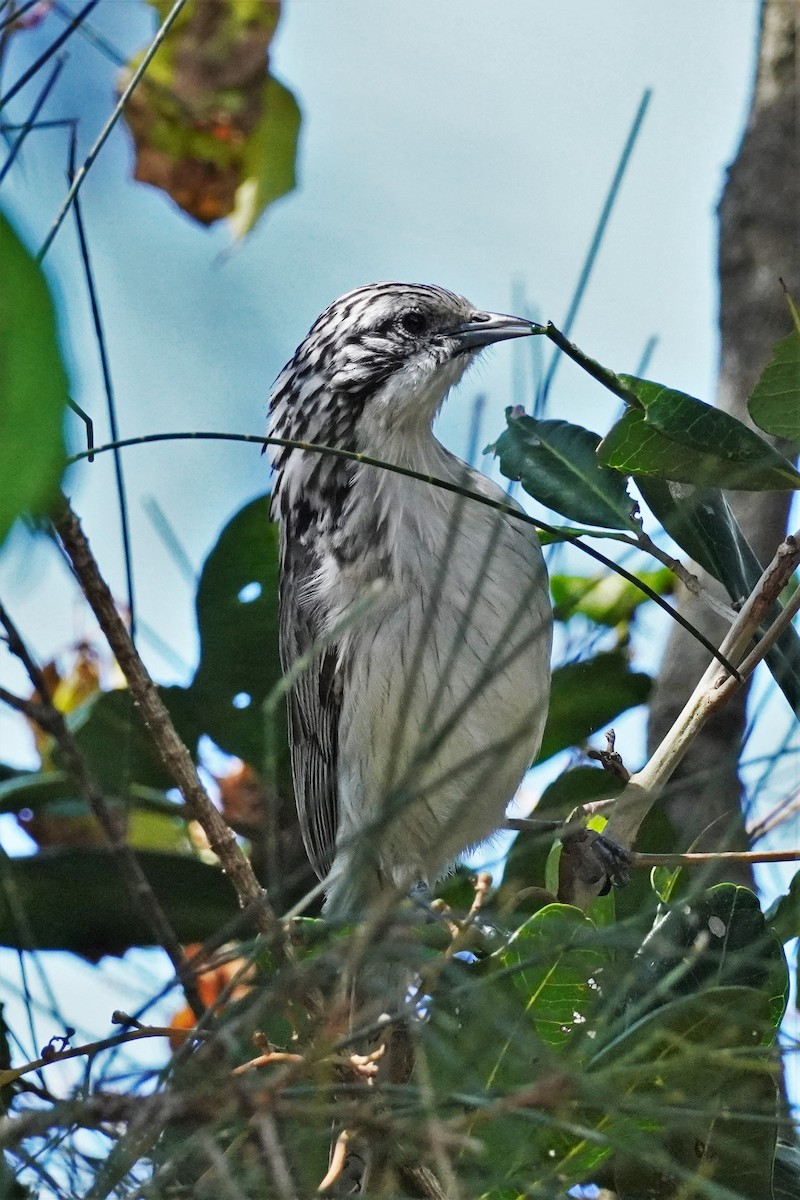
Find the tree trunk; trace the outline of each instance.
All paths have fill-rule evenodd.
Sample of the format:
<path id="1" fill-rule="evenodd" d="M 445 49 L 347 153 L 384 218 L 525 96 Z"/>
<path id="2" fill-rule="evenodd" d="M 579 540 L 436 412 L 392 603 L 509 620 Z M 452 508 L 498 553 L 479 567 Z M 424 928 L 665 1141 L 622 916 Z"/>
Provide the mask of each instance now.
<path id="1" fill-rule="evenodd" d="M 749 424 L 746 400 L 769 358 L 773 343 L 790 332 L 790 320 L 780 281 L 800 300 L 800 153 L 798 149 L 798 80 L 797 45 L 800 26 L 800 0 L 763 0 L 757 69 L 748 121 L 736 159 L 730 168 L 719 208 L 720 362 L 716 405 Z M 702 848 L 745 847 L 746 839 L 741 810 L 742 791 L 738 771 L 747 697 L 745 689 L 705 727 L 672 781 L 664 804 L 684 847 L 701 837 Z M 676 625 L 670 636 L 650 705 L 649 742 L 651 751 L 664 736 L 710 660 L 699 644 Z M 728 494 L 734 512 L 760 561 L 767 562 L 785 533 L 791 492 L 736 493 Z M 688 619 L 718 643 L 725 626 L 693 598 L 684 593 L 680 609 Z M 720 877 L 751 885 L 751 873 L 743 868 L 729 867 Z"/>

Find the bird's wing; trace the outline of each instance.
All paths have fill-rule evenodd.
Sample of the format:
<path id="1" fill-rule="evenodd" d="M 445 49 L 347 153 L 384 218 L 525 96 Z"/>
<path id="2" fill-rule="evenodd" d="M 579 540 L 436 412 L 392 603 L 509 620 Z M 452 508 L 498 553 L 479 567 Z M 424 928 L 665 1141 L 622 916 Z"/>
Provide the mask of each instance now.
<path id="1" fill-rule="evenodd" d="M 327 875 L 332 865 L 338 822 L 337 760 L 341 689 L 337 669 L 337 647 L 330 646 L 315 656 L 295 681 L 288 695 L 289 731 L 295 797 L 303 841 L 312 864 L 320 879 Z M 282 566 L 280 590 L 280 645 L 284 670 L 291 668 L 300 657 L 309 653 L 319 643 L 322 627 L 320 612 L 308 598 L 308 584 L 318 565 L 318 559 L 312 548 L 295 536 L 290 521 L 284 520 L 282 527 Z"/>

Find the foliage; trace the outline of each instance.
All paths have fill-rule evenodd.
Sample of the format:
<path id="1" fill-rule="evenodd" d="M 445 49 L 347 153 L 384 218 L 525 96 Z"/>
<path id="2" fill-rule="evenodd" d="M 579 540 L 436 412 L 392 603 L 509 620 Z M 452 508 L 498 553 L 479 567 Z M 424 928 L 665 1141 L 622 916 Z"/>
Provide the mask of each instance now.
<path id="1" fill-rule="evenodd" d="M 680 1196 L 770 1200 L 777 1128 L 777 1032 L 789 990 L 781 943 L 797 931 L 794 893 L 770 912 L 777 937 L 752 893 L 728 884 L 705 890 L 679 875 L 638 876 L 632 892 L 598 900 L 587 914 L 556 900 L 545 884 L 559 875 L 551 840 L 521 837 L 512 848 L 502 885 L 482 899 L 479 922 L 424 929 L 329 930 L 323 921 L 298 921 L 289 942 L 238 942 L 243 968 L 224 977 L 208 1037 L 191 1049 L 178 1032 L 194 1019 L 176 1015 L 171 1088 L 177 1115 L 153 1118 L 143 1143 L 121 1134 L 96 1180 L 103 1194 L 120 1185 L 142 1155 L 173 1196 L 207 1194 L 208 1154 L 238 1154 L 237 1195 L 258 1197 L 275 1162 L 254 1133 L 268 1119 L 277 1123 L 285 1167 L 300 1194 L 311 1194 L 323 1174 L 331 1120 L 359 1130 L 403 1129 L 385 1148 L 384 1170 L 412 1195 L 418 1164 L 454 1171 L 468 1195 L 552 1197 L 591 1179 L 612 1185 L 619 1200 Z M 199 575 L 196 600 L 201 660 L 188 686 L 161 689 L 178 727 L 196 758 L 206 736 L 256 769 L 255 810 L 290 793 L 277 642 L 277 547 L 264 496 L 251 501 L 224 526 Z M 112 852 L 101 846 L 94 820 L 57 747 L 39 734 L 40 772 L 2 771 L 0 810 L 22 816 L 41 847 L 37 855 L 3 862 L 0 940 L 18 948 L 64 948 L 93 960 L 153 941 L 151 926 L 132 913 Z M 181 942 L 214 944 L 222 928 L 240 939 L 253 933 L 251 918 L 237 918 L 235 897 L 169 790 L 170 780 L 125 690 L 102 691 L 84 664 L 56 688 L 77 745 L 122 820 L 154 893 Z M 650 678 L 631 667 L 624 642 L 643 601 L 632 586 L 557 574 L 553 584 L 560 618 L 606 631 L 593 655 L 557 667 L 540 761 L 579 745 L 648 695 Z M 637 531 L 623 476 L 607 465 L 594 470 L 583 452 L 603 453 L 599 436 L 509 413 L 508 431 L 495 444 L 502 466 L 536 494 L 539 456 L 558 444 L 579 446 L 558 488 L 549 481 L 546 498 L 565 516 Z M 419 978 L 423 1007 L 402 1036 L 411 1040 L 414 1068 L 387 1065 L 368 1081 L 343 1054 L 339 989 L 356 956 L 368 973 L 399 969 Z M 574 805 L 613 794 L 622 786 L 598 768 L 572 767 L 545 791 L 540 811 L 565 817 Z M 223 801 L 231 819 L 245 820 L 246 806 L 223 781 Z M 472 894 L 463 880 L 442 888 L 449 904 L 465 905 Z M 669 849 L 669 832 L 656 821 L 639 843 Z M 20 1074 L 11 1064 L 0 1077 L 13 1107 Z M 637 395 L 663 396 L 663 389 L 625 379 Z M 662 569 L 646 577 L 658 594 L 670 589 Z M 258 818 L 246 833 L 258 862 Z M 782 472 L 768 455 L 758 469 Z M 252 1037 L 266 1054 L 253 1059 Z"/>
<path id="2" fill-rule="evenodd" d="M 26 1062 L 26 1036 L 0 1007 L 1 1196 L 29 1196 L 32 1178 L 54 1196 L 60 1169 L 71 1195 L 170 1198 L 314 1195 L 327 1169 L 332 1129 L 373 1165 L 374 1195 L 450 1195 L 556 1200 L 581 1183 L 613 1188 L 617 1200 L 772 1200 L 798 1195 L 798 1151 L 783 1141 L 777 1036 L 789 992 L 783 944 L 800 933 L 797 880 L 765 914 L 755 893 L 664 865 L 581 909 L 565 902 L 558 885 L 569 871 L 569 840 L 523 833 L 513 842 L 496 886 L 463 870 L 442 884 L 428 920 L 407 902 L 344 929 L 309 915 L 269 923 L 240 901 L 198 826 L 172 790 L 172 776 L 126 687 L 104 687 L 84 645 L 66 671 L 48 666 L 44 678 L 73 746 L 132 856 L 109 846 L 85 779 L 46 724 L 33 722 L 40 769 L 26 772 L 0 762 L 0 816 L 17 820 L 37 845 L 27 857 L 0 856 L 0 942 L 35 964 L 39 950 L 64 951 L 91 961 L 160 943 L 147 904 L 159 907 L 177 941 L 191 947 L 192 1008 L 176 1011 L 168 1030 L 116 1013 L 114 1036 L 90 1042 L 65 1029 Z M 606 434 L 509 408 L 506 428 L 492 445 L 500 472 L 556 517 L 582 526 L 551 529 L 548 540 L 600 537 L 636 552 L 635 575 L 582 576 L 572 557 L 552 577 L 553 600 L 567 651 L 553 673 L 550 713 L 536 766 L 572 756 L 543 792 L 536 814 L 561 825 L 579 805 L 613 800 L 624 779 L 583 761 L 591 740 L 648 697 L 652 680 L 636 666 L 630 636 L 646 605 L 670 595 L 675 582 L 662 536 L 646 540 L 639 500 L 673 542 L 720 581 L 737 607 L 752 593 L 762 569 L 725 499 L 724 489 L 789 490 L 800 482 L 792 462 L 755 430 L 682 391 L 591 363 L 591 373 L 625 403 Z M 232 515 L 206 556 L 194 593 L 200 658 L 188 682 L 159 690 L 192 759 L 210 777 L 208 744 L 237 759 L 215 783 L 221 808 L 280 915 L 307 898 L 311 881 L 294 826 L 277 616 L 279 553 L 266 496 L 257 496 Z M 159 185 L 202 224 L 227 216 L 240 237 L 293 185 L 300 114 L 292 94 L 266 72 L 278 6 L 249 1 L 187 8 L 125 112 L 137 149 L 136 177 Z M 65 472 L 62 422 L 68 395 L 52 304 L 42 272 L 1 216 L 0 243 L 8 286 L 0 297 L 0 543 L 16 520 L 46 514 Z M 778 343 L 750 399 L 749 415 L 766 434 L 798 438 L 800 335 L 797 328 Z M 800 641 L 788 624 L 765 659 L 791 705 L 800 711 Z M 641 830 L 636 849 L 671 852 L 676 839 L 664 815 L 654 808 Z M 404 1021 L 387 1026 L 381 981 L 400 979 L 410 993 Z M 159 1045 L 159 1073 L 121 1056 L 128 1043 L 151 1038 Z M 34 716 L 42 694 L 22 701 Z"/>
<path id="3" fill-rule="evenodd" d="M 67 381 L 59 350 L 53 304 L 41 269 L 37 266 L 4 216 L 0 213 L 0 259 L 3 265 L 4 286 L 0 292 L 0 493 L 0 545 L 14 522 L 21 515 L 42 513 L 52 500 L 65 464 L 63 421 L 67 397 Z"/>

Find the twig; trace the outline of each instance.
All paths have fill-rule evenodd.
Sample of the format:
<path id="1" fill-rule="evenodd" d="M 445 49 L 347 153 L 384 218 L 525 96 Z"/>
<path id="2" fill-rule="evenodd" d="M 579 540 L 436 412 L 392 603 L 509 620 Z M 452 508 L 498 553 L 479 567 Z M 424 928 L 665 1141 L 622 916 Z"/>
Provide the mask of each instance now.
<path id="1" fill-rule="evenodd" d="M 689 592 L 701 600 L 714 612 L 731 624 L 737 616 L 735 609 L 726 601 L 718 597 L 693 574 L 684 564 L 657 545 L 644 531 L 640 531 L 635 538 L 626 539 L 643 551 L 661 562 L 682 582 Z"/>
<path id="2" fill-rule="evenodd" d="M 599 750 L 592 748 L 587 749 L 587 757 L 600 763 L 605 771 L 626 783 L 631 779 L 631 773 L 625 766 L 621 756 L 615 747 L 615 732 L 612 728 L 605 733 L 607 745 L 605 750 Z"/>
<path id="3" fill-rule="evenodd" d="M 143 1026 L 124 1032 L 77 1047 L 69 1047 L 42 1055 L 39 1059 L 26 1063 L 19 1067 L 0 1070 L 0 1087 L 5 1087 L 30 1073 L 38 1071 L 47 1066 L 74 1058 L 91 1057 L 104 1050 L 114 1048 L 128 1042 L 157 1037 L 164 1038 L 182 1037 L 193 1038 L 207 1038 L 209 1034 L 193 1028 L 185 1029 L 169 1027 Z"/>
<path id="4" fill-rule="evenodd" d="M 138 1119 L 146 1118 L 159 1128 L 189 1112 L 198 1111 L 201 1116 L 209 1116 L 193 1097 L 174 1093 L 147 1095 L 130 1095 L 115 1093 L 96 1093 L 88 1097 L 67 1101 L 50 1108 L 32 1108 L 15 1117 L 0 1117 L 0 1148 L 14 1146 L 31 1137 L 47 1135 L 53 1127 L 67 1129 L 79 1125 L 84 1128 L 98 1128 Z"/>
<path id="5" fill-rule="evenodd" d="M 99 825 L 115 853 L 123 880 L 133 903 L 170 959 L 193 1013 L 199 1018 L 206 1009 L 199 995 L 194 975 L 175 932 L 134 852 L 125 839 L 125 829 L 108 805 L 102 790 L 60 711 L 54 706 L 44 674 L 34 660 L 6 609 L 0 602 L 0 622 L 5 630 L 9 651 L 21 662 L 38 697 L 38 701 L 23 699 L 0 687 L 0 699 L 33 721 L 57 742 L 68 771 L 78 785 Z"/>
<path id="6" fill-rule="evenodd" d="M 317 1192 L 321 1193 L 331 1188 L 341 1176 L 346 1160 L 347 1148 L 352 1136 L 352 1132 L 346 1129 L 339 1134 L 333 1148 L 328 1171 L 317 1187 Z"/>
<path id="7" fill-rule="evenodd" d="M 774 863 L 800 861 L 800 849 L 793 850 L 769 851 L 760 852 L 750 851 L 700 852 L 676 853 L 655 853 L 631 852 L 630 867 L 650 868 L 660 866 L 688 866 L 727 861 L 739 862 L 749 864 Z"/>
<path id="8" fill-rule="evenodd" d="M 236 891 L 241 908 L 254 905 L 256 923 L 262 932 L 274 939 L 279 929 L 265 890 L 261 887 L 249 862 L 239 845 L 233 832 L 212 802 L 201 782 L 188 750 L 179 737 L 169 713 L 131 640 L 77 518 L 66 497 L 61 496 L 54 524 L 81 587 L 128 683 L 132 695 L 164 765 L 193 815 L 204 830 L 209 843 Z"/>
<path id="9" fill-rule="evenodd" d="M 711 664 L 669 732 L 643 769 L 632 777 L 614 806 L 604 835 L 626 847 L 631 847 L 642 821 L 711 714 L 723 705 L 750 675 L 800 607 L 800 588 L 795 592 L 789 603 L 753 649 L 749 649 L 752 640 L 800 561 L 800 533 L 788 537 L 781 545 L 739 614 L 720 647 L 721 653 L 739 664 L 738 679 L 722 671 L 716 661 Z"/>
<path id="10" fill-rule="evenodd" d="M 517 507 L 421 471 L 391 463 L 363 453 L 292 439 L 207 431 L 152 434 L 118 440 L 93 449 L 91 453 L 97 455 L 119 448 L 175 440 L 211 440 L 249 442 L 307 451 L 375 467 L 417 480 L 451 493 L 460 495 L 520 522 L 569 542 L 584 553 L 629 582 L 666 612 L 728 670 L 736 672 L 709 639 L 653 589 L 619 564 L 581 540 L 579 536 L 569 530 L 551 525 Z M 73 454 L 68 461 L 69 465 L 89 456 L 88 450 Z M 611 534 L 614 540 L 637 545 L 623 534 Z M 586 530 L 586 536 L 598 536 L 598 532 Z M 533 327 L 543 333 L 544 327 Z"/>
<path id="11" fill-rule="evenodd" d="M 47 48 L 23 73 L 0 99 L 0 112 L 19 91 L 26 85 L 48 60 L 52 58 L 78 27 L 86 16 L 96 7 L 98 0 L 91 0 L 75 15 L 66 29 L 61 32 Z"/>

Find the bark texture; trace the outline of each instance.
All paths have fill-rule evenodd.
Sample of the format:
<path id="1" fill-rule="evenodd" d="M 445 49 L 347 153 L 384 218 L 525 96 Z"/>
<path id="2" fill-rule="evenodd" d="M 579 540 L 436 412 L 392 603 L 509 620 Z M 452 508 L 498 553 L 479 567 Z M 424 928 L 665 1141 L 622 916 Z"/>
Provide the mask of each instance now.
<path id="1" fill-rule="evenodd" d="M 738 154 L 729 170 L 719 208 L 720 360 L 716 404 L 749 424 L 746 400 L 769 358 L 774 342 L 790 333 L 791 325 L 780 282 L 782 278 L 796 299 L 800 296 L 800 81 L 797 52 L 800 29 L 800 0 L 763 0 L 757 66 L 749 116 Z M 684 847 L 700 838 L 700 849 L 744 847 L 746 840 L 741 808 L 742 792 L 738 772 L 747 696 L 744 691 L 706 726 L 673 779 L 664 804 Z M 651 699 L 648 740 L 651 751 L 665 735 L 709 661 L 706 651 L 676 625 L 669 638 L 661 671 Z M 785 533 L 791 493 L 729 493 L 728 497 L 744 532 L 762 562 L 768 561 Z M 723 624 L 686 592 L 680 608 L 689 620 L 718 642 L 724 630 Z M 749 870 L 729 867 L 723 876 L 736 882 L 752 883 Z M 796 448 L 781 446 L 790 455 Z"/>

